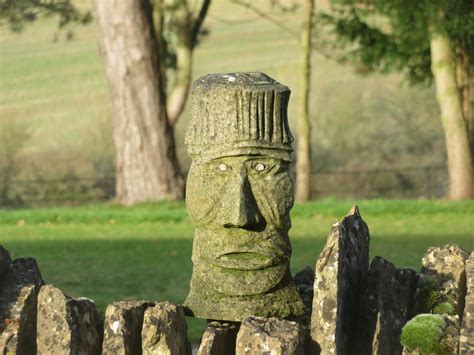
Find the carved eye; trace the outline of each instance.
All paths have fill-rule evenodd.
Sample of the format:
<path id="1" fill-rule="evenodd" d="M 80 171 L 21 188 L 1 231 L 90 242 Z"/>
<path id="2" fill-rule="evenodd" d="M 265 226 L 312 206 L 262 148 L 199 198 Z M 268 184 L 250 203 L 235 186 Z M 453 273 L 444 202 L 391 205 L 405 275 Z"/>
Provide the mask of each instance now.
<path id="1" fill-rule="evenodd" d="M 220 172 L 226 172 L 229 168 L 226 164 L 222 163 L 217 166 L 217 170 Z"/>
<path id="2" fill-rule="evenodd" d="M 270 165 L 262 162 L 254 162 L 251 167 L 254 174 L 263 174 L 267 173 L 270 169 Z"/>
<path id="3" fill-rule="evenodd" d="M 266 170 L 266 166 L 262 163 L 258 163 L 254 166 L 254 170 L 258 172 L 264 172 Z"/>

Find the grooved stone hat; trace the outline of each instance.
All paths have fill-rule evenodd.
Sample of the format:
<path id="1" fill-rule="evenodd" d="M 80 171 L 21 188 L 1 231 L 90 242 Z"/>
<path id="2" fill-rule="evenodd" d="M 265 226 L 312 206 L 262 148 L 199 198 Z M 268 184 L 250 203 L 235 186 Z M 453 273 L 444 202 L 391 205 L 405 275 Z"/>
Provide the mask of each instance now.
<path id="1" fill-rule="evenodd" d="M 263 73 L 255 72 L 249 73 L 209 74 L 197 80 L 192 86 L 192 99 L 191 120 L 185 138 L 188 154 L 192 157 L 198 156 L 206 158 L 213 158 L 225 155 L 256 154 L 265 149 L 265 154 L 290 161 L 291 156 L 293 139 L 288 124 L 287 110 L 290 92 L 288 87 L 277 82 Z"/>

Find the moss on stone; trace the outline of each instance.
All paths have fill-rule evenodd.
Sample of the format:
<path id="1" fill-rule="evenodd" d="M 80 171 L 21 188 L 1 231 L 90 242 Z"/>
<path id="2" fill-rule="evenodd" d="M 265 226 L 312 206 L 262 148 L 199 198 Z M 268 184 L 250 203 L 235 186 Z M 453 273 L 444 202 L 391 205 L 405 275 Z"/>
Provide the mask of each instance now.
<path id="1" fill-rule="evenodd" d="M 443 346 L 441 341 L 445 335 L 446 323 L 442 316 L 435 314 L 420 314 L 408 322 L 407 323 L 402 330 L 401 338 L 401 342 L 403 346 L 411 351 L 419 350 L 424 354 L 433 354 L 440 355 L 449 354 L 448 350 Z"/>
<path id="2" fill-rule="evenodd" d="M 434 308 L 441 302 L 441 294 L 439 290 L 440 284 L 437 278 L 433 276 L 426 276 L 422 281 L 420 280 L 419 288 L 418 289 L 416 303 L 417 301 L 417 309 L 419 313 L 431 313 Z"/>
<path id="3" fill-rule="evenodd" d="M 454 315 L 456 314 L 456 311 L 452 303 L 448 302 L 442 302 L 434 307 L 433 309 L 433 313 L 441 315 L 443 314 Z"/>
<path id="4" fill-rule="evenodd" d="M 432 313 L 442 315 L 442 314 L 455 315 L 456 313 L 456 302 L 454 297 L 443 292 L 442 287 L 443 281 L 440 277 L 434 276 L 425 276 L 418 286 L 419 287 L 417 292 L 416 303 L 417 313 Z"/>

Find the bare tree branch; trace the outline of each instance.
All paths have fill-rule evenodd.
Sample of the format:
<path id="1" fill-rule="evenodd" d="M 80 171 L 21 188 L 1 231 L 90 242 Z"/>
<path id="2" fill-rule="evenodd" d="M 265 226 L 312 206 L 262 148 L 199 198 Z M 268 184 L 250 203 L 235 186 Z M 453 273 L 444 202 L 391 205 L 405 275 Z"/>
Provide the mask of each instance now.
<path id="1" fill-rule="evenodd" d="M 197 43 L 197 39 L 203 22 L 207 14 L 211 1 L 212 0 L 204 0 L 198 15 L 194 21 L 192 25 L 190 36 L 191 40 L 191 48 L 194 49 Z"/>
<path id="2" fill-rule="evenodd" d="M 232 3 L 242 6 L 252 11 L 258 15 L 262 18 L 267 20 L 291 35 L 296 38 L 299 38 L 299 34 L 283 24 L 282 22 L 276 20 L 262 11 L 258 8 L 247 2 L 240 0 L 231 0 Z"/>

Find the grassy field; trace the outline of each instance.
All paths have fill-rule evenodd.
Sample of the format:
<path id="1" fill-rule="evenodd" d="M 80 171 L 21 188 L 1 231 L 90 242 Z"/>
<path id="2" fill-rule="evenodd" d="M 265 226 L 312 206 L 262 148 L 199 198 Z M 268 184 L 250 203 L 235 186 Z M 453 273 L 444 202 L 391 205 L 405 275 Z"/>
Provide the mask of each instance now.
<path id="1" fill-rule="evenodd" d="M 45 281 L 59 287 L 72 296 L 85 296 L 94 299 L 101 310 L 114 300 L 137 299 L 182 302 L 187 294 L 192 268 L 191 259 L 193 228 L 187 218 L 184 203 L 159 203 L 126 208 L 109 204 L 98 204 L 74 208 L 58 208 L 19 210 L 0 210 L 0 244 L 8 248 L 14 258 L 30 256 L 37 258 Z M 380 255 L 393 262 L 398 266 L 419 268 L 421 258 L 429 246 L 456 243 L 468 250 L 474 250 L 474 201 L 463 202 L 425 201 L 397 201 L 368 200 L 358 202 L 363 217 L 368 224 L 371 232 L 371 256 Z M 308 265 L 313 267 L 335 219 L 341 219 L 351 207 L 351 202 L 328 199 L 295 206 L 292 212 L 293 227 L 290 232 L 293 246 L 292 271 L 297 271 Z M 190 319 L 189 336 L 194 342 L 198 340 L 203 322 Z"/>

